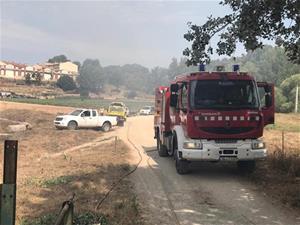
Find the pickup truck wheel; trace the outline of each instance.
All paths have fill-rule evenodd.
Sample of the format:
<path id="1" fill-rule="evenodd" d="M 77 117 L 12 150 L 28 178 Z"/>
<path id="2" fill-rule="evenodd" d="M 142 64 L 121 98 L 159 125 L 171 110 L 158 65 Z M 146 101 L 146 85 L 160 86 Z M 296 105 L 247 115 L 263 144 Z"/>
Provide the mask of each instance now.
<path id="1" fill-rule="evenodd" d="M 160 157 L 164 157 L 168 156 L 167 150 L 165 146 L 161 143 L 160 136 L 161 135 L 157 134 L 157 139 L 156 137 L 157 141 L 157 147 L 158 153 Z"/>
<path id="2" fill-rule="evenodd" d="M 256 163 L 253 159 L 253 161 L 238 161 L 237 164 L 238 170 L 243 173 L 253 173 L 255 169 L 256 165 Z"/>
<path id="3" fill-rule="evenodd" d="M 111 128 L 111 124 L 109 122 L 105 122 L 102 126 L 102 130 L 105 132 L 108 132 Z"/>
<path id="4" fill-rule="evenodd" d="M 76 130 L 78 126 L 76 122 L 74 121 L 70 121 L 68 124 L 68 129 L 71 130 Z"/>

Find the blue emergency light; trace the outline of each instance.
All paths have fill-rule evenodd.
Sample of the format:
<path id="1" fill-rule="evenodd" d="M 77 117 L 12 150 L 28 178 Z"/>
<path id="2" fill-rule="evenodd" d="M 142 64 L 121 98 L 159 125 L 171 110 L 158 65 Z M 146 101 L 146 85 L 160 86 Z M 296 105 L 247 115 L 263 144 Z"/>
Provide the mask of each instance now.
<path id="1" fill-rule="evenodd" d="M 240 65 L 236 64 L 232 66 L 234 72 L 238 72 L 240 69 Z"/>
<path id="2" fill-rule="evenodd" d="M 204 72 L 205 70 L 205 64 L 200 64 L 199 66 L 199 70 L 200 72 Z"/>

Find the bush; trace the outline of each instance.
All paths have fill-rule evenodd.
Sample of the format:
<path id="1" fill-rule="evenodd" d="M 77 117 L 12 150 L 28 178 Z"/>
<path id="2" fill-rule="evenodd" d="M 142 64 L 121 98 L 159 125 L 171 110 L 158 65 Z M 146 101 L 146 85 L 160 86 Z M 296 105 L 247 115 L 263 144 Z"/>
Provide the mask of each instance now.
<path id="1" fill-rule="evenodd" d="M 26 73 L 25 78 L 25 84 L 30 85 L 32 81 L 31 80 L 31 74 L 30 73 Z"/>
<path id="2" fill-rule="evenodd" d="M 136 91 L 130 91 L 126 93 L 125 97 L 129 99 L 134 99 L 137 95 Z"/>
<path id="3" fill-rule="evenodd" d="M 74 89 L 78 88 L 76 86 L 76 84 L 73 79 L 73 78 L 69 77 L 71 76 L 64 75 L 60 77 L 57 81 L 56 85 L 64 91 L 76 90 Z"/>
<path id="4" fill-rule="evenodd" d="M 287 113 L 292 112 L 292 111 L 294 107 L 293 108 L 293 103 L 291 102 L 285 102 L 287 103 L 283 103 L 280 107 L 280 112 Z"/>
<path id="5" fill-rule="evenodd" d="M 89 91 L 85 89 L 80 88 L 79 90 L 80 94 L 81 101 L 82 100 L 88 98 L 89 98 Z"/>
<path id="6" fill-rule="evenodd" d="M 278 112 L 288 112 L 289 108 L 286 108 L 286 106 L 283 107 L 283 105 L 287 103 L 287 98 L 282 94 L 282 90 L 278 87 L 275 87 L 275 111 Z"/>

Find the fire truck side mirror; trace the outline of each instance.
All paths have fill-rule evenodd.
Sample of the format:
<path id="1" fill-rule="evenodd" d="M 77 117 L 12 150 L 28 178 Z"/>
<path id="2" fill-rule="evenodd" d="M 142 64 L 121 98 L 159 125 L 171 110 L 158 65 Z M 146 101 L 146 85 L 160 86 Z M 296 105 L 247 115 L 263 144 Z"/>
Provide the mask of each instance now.
<path id="1" fill-rule="evenodd" d="M 177 84 L 171 84 L 170 89 L 171 93 L 170 98 L 170 106 L 172 107 L 176 107 L 177 105 L 178 96 L 177 94 L 179 87 L 179 85 Z"/>
<path id="2" fill-rule="evenodd" d="M 175 94 L 171 94 L 170 99 L 170 106 L 172 107 L 176 107 L 177 105 L 178 96 L 175 92 Z"/>
<path id="3" fill-rule="evenodd" d="M 177 93 L 179 89 L 179 85 L 177 84 L 171 84 L 170 89 L 172 94 L 173 92 Z"/>

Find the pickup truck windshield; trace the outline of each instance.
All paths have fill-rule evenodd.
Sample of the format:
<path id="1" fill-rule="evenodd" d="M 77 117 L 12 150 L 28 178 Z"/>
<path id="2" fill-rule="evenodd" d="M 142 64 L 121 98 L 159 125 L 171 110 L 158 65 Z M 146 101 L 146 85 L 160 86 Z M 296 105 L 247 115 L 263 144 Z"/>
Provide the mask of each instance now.
<path id="1" fill-rule="evenodd" d="M 203 81 L 199 80 L 191 81 L 190 92 L 190 104 L 192 109 L 205 109 L 209 108 L 224 109 L 231 109 L 250 108 L 248 109 L 258 108 L 258 99 L 257 92 L 254 85 L 253 81 L 243 80 L 209 80 Z"/>
<path id="2" fill-rule="evenodd" d="M 84 110 L 76 110 L 72 112 L 71 111 L 70 115 L 77 116 Z"/>

